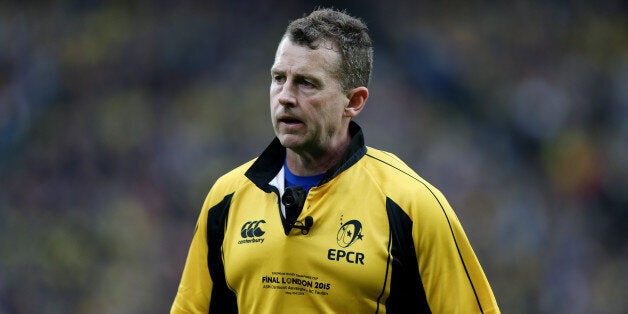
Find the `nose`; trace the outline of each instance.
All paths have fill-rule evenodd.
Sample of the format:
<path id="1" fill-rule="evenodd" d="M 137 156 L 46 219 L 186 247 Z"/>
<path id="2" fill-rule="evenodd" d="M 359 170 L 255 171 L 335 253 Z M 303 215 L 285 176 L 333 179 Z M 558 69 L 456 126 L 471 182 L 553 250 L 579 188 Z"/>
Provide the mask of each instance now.
<path id="1" fill-rule="evenodd" d="M 294 84 L 293 84 L 288 81 L 286 81 L 281 87 L 277 99 L 280 104 L 284 106 L 295 106 L 296 104 L 296 98 L 294 88 Z"/>

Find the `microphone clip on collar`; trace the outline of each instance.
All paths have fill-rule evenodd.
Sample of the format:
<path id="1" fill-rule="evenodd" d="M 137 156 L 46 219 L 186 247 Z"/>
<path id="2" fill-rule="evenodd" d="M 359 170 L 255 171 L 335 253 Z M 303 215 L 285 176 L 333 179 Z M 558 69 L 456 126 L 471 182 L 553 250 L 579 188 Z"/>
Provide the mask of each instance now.
<path id="1" fill-rule="evenodd" d="M 293 225 L 292 223 L 292 228 L 296 228 L 301 230 L 301 234 L 306 235 L 308 234 L 313 224 L 313 218 L 310 216 L 306 216 L 304 220 L 304 222 L 299 221 L 295 221 Z"/>

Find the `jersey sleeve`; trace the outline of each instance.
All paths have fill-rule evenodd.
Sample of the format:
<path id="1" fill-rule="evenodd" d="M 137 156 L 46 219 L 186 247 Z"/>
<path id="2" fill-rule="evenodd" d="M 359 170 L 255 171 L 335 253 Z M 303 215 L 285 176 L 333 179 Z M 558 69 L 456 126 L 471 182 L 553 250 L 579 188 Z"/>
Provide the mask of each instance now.
<path id="1" fill-rule="evenodd" d="M 421 210 L 415 211 L 415 216 L 413 227 L 413 235 L 420 273 L 430 308 L 435 313 L 500 313 L 497 303 L 487 279 L 458 218 L 443 195 L 436 189 L 426 184 L 428 192 L 421 196 L 420 204 Z"/>
<path id="2" fill-rule="evenodd" d="M 177 293 L 171 308 L 171 313 L 208 313 L 213 283 L 210 276 L 207 261 L 208 261 L 207 228 L 207 219 L 209 206 L 214 202 L 211 191 L 206 199 L 198 218 L 180 282 Z"/>

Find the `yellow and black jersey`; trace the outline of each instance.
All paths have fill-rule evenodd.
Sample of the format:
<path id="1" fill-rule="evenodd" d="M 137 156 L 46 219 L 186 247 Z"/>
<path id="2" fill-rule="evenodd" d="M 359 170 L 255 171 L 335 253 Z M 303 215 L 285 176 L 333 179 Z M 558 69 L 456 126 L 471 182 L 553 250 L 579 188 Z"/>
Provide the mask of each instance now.
<path id="1" fill-rule="evenodd" d="M 458 219 L 443 195 L 392 154 L 365 146 L 361 128 L 352 122 L 350 128 L 352 139 L 351 145 L 339 163 L 327 172 L 321 182 L 307 193 L 297 224 L 310 220 L 311 229 L 292 228 L 282 213 L 284 149 L 276 138 L 260 156 L 221 177 L 210 190 L 200 214 L 177 294 L 171 309 L 172 313 L 342 313 L 498 313 L 499 309 L 488 282 Z"/>

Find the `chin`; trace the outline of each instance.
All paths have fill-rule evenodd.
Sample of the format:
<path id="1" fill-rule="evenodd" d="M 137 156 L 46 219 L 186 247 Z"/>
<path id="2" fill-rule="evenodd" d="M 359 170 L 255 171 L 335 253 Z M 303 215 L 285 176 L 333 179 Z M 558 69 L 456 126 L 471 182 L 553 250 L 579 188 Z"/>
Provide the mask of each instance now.
<path id="1" fill-rule="evenodd" d="M 290 135 L 283 134 L 285 135 L 278 135 L 279 140 L 282 145 L 283 146 L 287 148 L 294 149 L 300 147 L 302 144 L 301 138 L 294 135 Z"/>
<path id="2" fill-rule="evenodd" d="M 289 148 L 291 149 L 295 148 L 299 146 L 295 141 L 287 140 L 282 140 L 280 137 L 280 142 L 285 148 Z"/>

